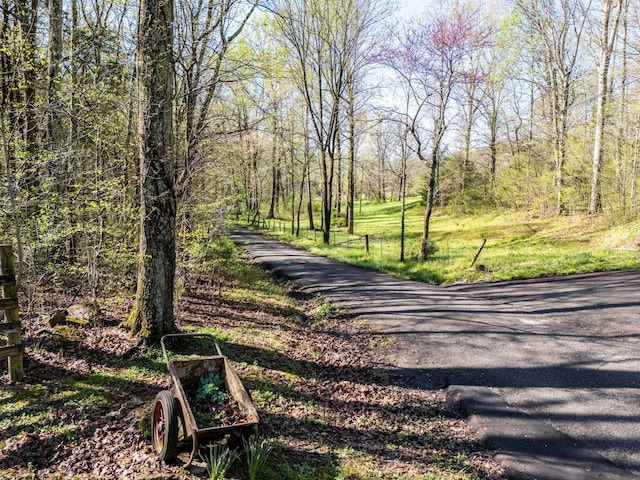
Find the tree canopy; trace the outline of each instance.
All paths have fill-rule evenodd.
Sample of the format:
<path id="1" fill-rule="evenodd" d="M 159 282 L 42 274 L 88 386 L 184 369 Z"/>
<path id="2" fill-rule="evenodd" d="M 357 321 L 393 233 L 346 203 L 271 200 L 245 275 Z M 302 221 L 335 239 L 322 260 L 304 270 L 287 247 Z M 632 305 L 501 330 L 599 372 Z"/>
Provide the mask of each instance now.
<path id="1" fill-rule="evenodd" d="M 4 241 L 16 244 L 22 281 L 36 289 L 46 277 L 47 285 L 78 285 L 91 299 L 112 288 L 136 290 L 138 268 L 146 272 L 160 258 L 139 246 L 166 237 L 167 262 L 157 278 L 178 294 L 190 269 L 212 253 L 200 246 L 224 232 L 227 217 L 243 215 L 250 221 L 272 216 L 288 220 L 294 233 L 303 225 L 320 230 L 328 243 L 332 227 L 344 225 L 353 232 L 358 197 L 384 200 L 422 193 L 425 200 L 425 225 L 420 257 L 429 258 L 429 217 L 434 208 L 528 210 L 533 215 L 606 214 L 636 218 L 638 207 L 640 28 L 638 4 L 627 0 L 521 0 L 488 2 L 444 0 L 430 4 L 424 12 L 398 12 L 387 0 L 174 0 L 170 33 L 155 36 L 155 25 L 142 22 L 145 10 L 127 1 L 7 0 L 0 6 L 0 127 L 3 207 L 0 216 Z M 168 21 L 169 1 L 141 2 L 167 9 L 160 17 Z M 171 311 L 174 299 L 166 295 L 163 311 Z M 154 119 L 162 121 L 155 132 Z"/>

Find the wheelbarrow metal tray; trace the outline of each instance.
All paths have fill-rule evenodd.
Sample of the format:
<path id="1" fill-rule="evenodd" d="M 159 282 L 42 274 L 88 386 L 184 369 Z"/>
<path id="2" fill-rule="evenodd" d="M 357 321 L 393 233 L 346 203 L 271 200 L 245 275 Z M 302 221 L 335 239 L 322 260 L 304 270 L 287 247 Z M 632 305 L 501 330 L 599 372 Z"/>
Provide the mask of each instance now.
<path id="1" fill-rule="evenodd" d="M 247 391 L 226 356 L 219 356 L 200 357 L 189 359 L 173 359 L 168 361 L 168 369 L 172 378 L 174 395 L 180 403 L 185 420 L 185 427 L 187 436 L 197 437 L 200 441 L 207 438 L 221 437 L 231 432 L 246 431 L 252 428 L 257 428 L 259 417 Z M 184 388 L 197 384 L 200 377 L 209 372 L 224 372 L 226 393 L 236 401 L 245 421 L 224 426 L 206 425 L 199 425 L 196 419 Z"/>

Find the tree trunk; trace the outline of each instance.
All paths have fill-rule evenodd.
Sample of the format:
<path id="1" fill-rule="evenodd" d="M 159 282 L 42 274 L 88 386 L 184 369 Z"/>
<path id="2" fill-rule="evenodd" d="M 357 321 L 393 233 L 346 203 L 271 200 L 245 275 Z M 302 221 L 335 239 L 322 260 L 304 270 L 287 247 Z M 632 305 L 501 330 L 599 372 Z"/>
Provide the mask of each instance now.
<path id="1" fill-rule="evenodd" d="M 62 135 L 60 113 L 61 109 L 60 100 L 60 94 L 62 55 L 62 0 L 49 0 L 49 34 L 48 57 L 48 100 L 49 104 L 48 109 L 49 116 L 48 121 L 48 135 L 49 145 L 55 159 L 59 156 L 58 149 L 60 145 Z M 57 162 L 53 162 L 53 175 L 61 174 L 55 170 Z"/>
<path id="2" fill-rule="evenodd" d="M 341 133 L 339 130 L 336 136 L 336 151 L 337 167 L 335 201 L 335 210 L 336 218 L 339 218 L 342 210 L 342 152 L 341 137 Z"/>
<path id="3" fill-rule="evenodd" d="M 461 177 L 461 193 L 465 191 L 467 182 L 467 176 L 470 164 L 471 140 L 472 133 L 474 122 L 474 118 L 477 108 L 475 101 L 475 93 L 477 86 L 475 81 L 472 77 L 470 81 L 469 90 L 466 92 L 467 96 L 467 105 L 464 136 L 464 153 Z"/>
<path id="4" fill-rule="evenodd" d="M 613 8 L 615 8 L 614 2 L 618 3 L 618 0 L 605 0 L 600 43 L 601 50 L 598 73 L 598 81 L 597 104 L 595 124 L 594 145 L 593 149 L 591 179 L 590 199 L 588 209 L 588 214 L 594 214 L 602 211 L 602 202 L 600 188 L 604 130 L 606 121 L 605 110 L 608 99 L 608 75 L 611 55 L 613 50 L 617 27 L 617 19 L 610 34 L 610 21 Z"/>
<path id="5" fill-rule="evenodd" d="M 312 194 L 311 187 L 312 187 L 311 183 L 311 179 L 310 168 L 307 168 L 306 176 L 307 188 L 306 187 L 307 195 L 307 212 L 309 227 L 310 230 L 315 230 L 314 216 L 313 207 Z"/>
<path id="6" fill-rule="evenodd" d="M 273 118 L 273 136 L 271 156 L 272 168 L 272 183 L 270 205 L 267 217 L 269 219 L 275 218 L 275 215 L 279 197 L 280 177 L 280 160 L 278 155 L 277 142 L 278 134 L 277 117 L 274 111 Z"/>
<path id="7" fill-rule="evenodd" d="M 553 93 L 555 102 L 554 103 L 552 115 L 555 133 L 555 163 L 556 185 L 556 215 L 562 215 L 566 213 L 566 206 L 564 202 L 564 175 L 566 156 L 566 148 L 567 118 L 568 114 L 570 89 L 567 79 L 563 79 L 559 94 Z"/>
<path id="8" fill-rule="evenodd" d="M 423 232 L 421 244 L 421 248 L 419 257 L 420 261 L 424 261 L 428 259 L 429 255 L 429 236 L 430 218 L 432 213 L 434 201 L 436 181 L 438 166 L 438 147 L 433 147 L 432 152 L 431 166 L 427 196 L 427 205 L 425 210 L 425 214 L 423 226 Z"/>
<path id="9" fill-rule="evenodd" d="M 402 141 L 401 150 L 401 176 L 400 180 L 401 184 L 400 186 L 401 200 L 401 221 L 400 244 L 400 261 L 404 263 L 405 257 L 405 227 L 406 205 L 406 180 L 407 174 L 406 170 L 407 166 L 407 158 L 408 154 L 407 141 L 407 132 L 405 131 Z"/>
<path id="10" fill-rule="evenodd" d="M 353 80 L 349 84 L 348 114 L 349 118 L 349 150 L 348 154 L 347 191 L 347 234 L 354 234 L 354 214 L 355 192 L 355 152 L 356 148 L 355 131 L 355 118 L 354 107 L 355 100 Z"/>
<path id="11" fill-rule="evenodd" d="M 175 238 L 176 204 L 174 184 L 174 170 L 172 116 L 173 87 L 172 36 L 173 0 L 142 0 L 140 6 L 138 46 L 139 130 L 139 146 L 141 190 L 140 262 L 138 276 L 136 302 L 130 318 L 134 334 L 140 334 L 148 344 L 157 342 L 163 335 L 176 330 L 173 311 L 175 264 Z"/>
<path id="12" fill-rule="evenodd" d="M 640 146 L 640 112 L 637 111 L 635 121 L 635 136 L 633 146 L 631 172 L 630 195 L 630 201 L 631 207 L 635 212 L 637 209 L 637 176 L 639 168 Z"/>
<path id="13" fill-rule="evenodd" d="M 498 116 L 497 108 L 494 108 L 490 114 L 489 125 L 489 139 L 490 161 L 490 175 L 492 196 L 495 190 L 496 178 L 497 150 L 497 127 L 498 129 L 497 121 L 498 123 L 497 114 Z"/>
<path id="14" fill-rule="evenodd" d="M 332 186 L 333 180 L 333 159 L 326 159 L 329 155 L 325 152 L 321 150 L 322 178 L 323 182 L 322 195 L 322 208 L 323 216 L 322 221 L 323 239 L 323 243 L 330 244 L 331 215 L 332 211 L 332 196 L 333 190 Z"/>
<path id="15" fill-rule="evenodd" d="M 310 154 L 309 124 L 309 107 L 306 105 L 305 112 L 304 137 L 304 160 L 306 167 L 306 173 L 305 178 L 307 186 L 307 211 L 309 226 L 309 230 L 315 230 L 313 210 L 311 181 Z"/>
<path id="16" fill-rule="evenodd" d="M 38 50 L 37 42 L 38 0 L 20 2 L 20 17 L 21 33 L 25 41 L 25 50 L 24 55 L 26 60 L 23 65 L 24 73 L 25 131 L 24 135 L 29 164 L 25 170 L 25 177 L 21 186 L 31 192 L 35 192 L 39 187 L 39 182 L 36 165 L 39 152 L 38 137 L 38 114 L 36 104 L 36 88 L 37 84 L 36 57 Z M 35 208 L 30 208 L 30 214 L 34 213 Z"/>
<path id="17" fill-rule="evenodd" d="M 304 198 L 305 189 L 307 173 L 308 164 L 305 162 L 303 165 L 303 169 L 300 184 L 300 191 L 299 198 L 296 210 L 296 228 L 295 233 L 296 237 L 300 237 L 300 221 L 302 205 Z"/>
<path id="18" fill-rule="evenodd" d="M 626 138 L 629 132 L 628 102 L 627 93 L 628 71 L 628 10 L 629 0 L 621 0 L 619 5 L 621 9 L 620 14 L 622 23 L 621 27 L 622 29 L 620 41 L 621 63 L 619 76 L 620 78 L 620 91 L 619 96 L 617 121 L 618 125 L 617 146 L 617 154 L 619 169 L 618 178 L 620 202 L 624 212 L 627 208 L 627 181 L 629 170 L 625 157 L 625 152 Z"/>
<path id="19" fill-rule="evenodd" d="M 296 196 L 295 185 L 296 181 L 295 174 L 295 155 L 293 135 L 293 131 L 292 130 L 290 136 L 291 140 L 290 149 L 289 147 L 291 178 L 290 176 L 291 199 L 291 235 L 295 235 L 296 231 Z"/>

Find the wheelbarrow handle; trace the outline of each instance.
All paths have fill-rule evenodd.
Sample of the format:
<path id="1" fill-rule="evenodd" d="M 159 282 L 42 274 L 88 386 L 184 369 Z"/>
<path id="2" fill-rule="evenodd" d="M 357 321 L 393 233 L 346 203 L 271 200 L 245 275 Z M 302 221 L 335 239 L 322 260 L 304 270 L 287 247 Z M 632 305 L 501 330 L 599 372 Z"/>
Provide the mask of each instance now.
<path id="1" fill-rule="evenodd" d="M 182 334 L 168 334 L 164 335 L 161 339 L 161 344 L 163 352 L 164 359 L 167 364 L 169 360 L 168 358 L 167 349 L 165 344 L 165 340 L 171 338 L 181 337 L 186 338 L 186 337 L 195 338 L 208 338 L 213 341 L 218 355 L 223 356 L 220 348 L 218 343 L 213 335 L 209 334 L 198 334 L 184 333 Z"/>

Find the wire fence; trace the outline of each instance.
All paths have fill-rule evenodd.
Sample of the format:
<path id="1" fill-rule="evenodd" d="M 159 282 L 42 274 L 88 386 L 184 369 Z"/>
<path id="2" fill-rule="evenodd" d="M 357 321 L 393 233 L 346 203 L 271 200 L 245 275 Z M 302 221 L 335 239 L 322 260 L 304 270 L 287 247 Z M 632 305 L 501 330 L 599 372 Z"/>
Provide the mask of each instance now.
<path id="1" fill-rule="evenodd" d="M 348 234 L 345 229 L 339 229 L 330 230 L 329 243 L 336 249 L 341 250 L 345 256 L 370 256 L 372 260 L 377 259 L 389 261 L 400 261 L 401 245 L 398 232 L 391 232 L 387 235 L 378 233 L 374 234 Z M 296 236 L 296 228 L 292 226 L 290 221 L 275 219 L 261 219 L 253 225 L 270 232 L 285 235 Z M 405 260 L 417 260 L 420 249 L 421 238 L 409 237 L 405 238 L 405 251 L 404 256 Z M 298 237 L 308 240 L 320 246 L 323 242 L 324 231 L 300 226 Z M 448 256 L 448 243 L 440 254 Z"/>

